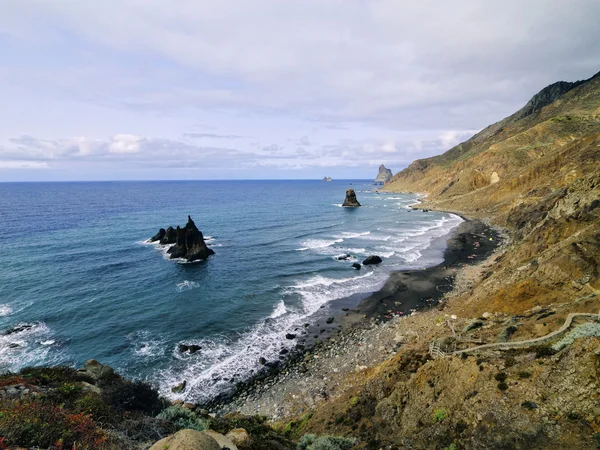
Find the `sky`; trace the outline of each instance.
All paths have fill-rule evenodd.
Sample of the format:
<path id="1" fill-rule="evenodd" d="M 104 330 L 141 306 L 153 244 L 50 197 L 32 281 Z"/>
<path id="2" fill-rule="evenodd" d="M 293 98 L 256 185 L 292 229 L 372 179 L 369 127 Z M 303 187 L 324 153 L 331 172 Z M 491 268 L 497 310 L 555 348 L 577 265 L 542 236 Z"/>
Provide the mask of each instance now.
<path id="1" fill-rule="evenodd" d="M 522 107 L 541 88 L 556 81 L 585 79 L 600 71 L 600 2 L 596 0 L 446 0 L 442 1 L 358 0 L 179 0 L 0 0 L 0 181 L 183 179 L 223 179 L 374 178 L 381 163 L 397 172 L 416 159 L 439 154 Z"/>

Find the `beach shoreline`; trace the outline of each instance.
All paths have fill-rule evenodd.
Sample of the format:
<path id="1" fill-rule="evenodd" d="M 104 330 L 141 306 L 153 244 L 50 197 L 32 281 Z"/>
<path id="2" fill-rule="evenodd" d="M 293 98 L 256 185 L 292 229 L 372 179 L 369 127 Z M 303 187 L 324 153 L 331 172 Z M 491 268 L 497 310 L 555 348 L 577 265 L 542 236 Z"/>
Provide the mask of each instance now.
<path id="1" fill-rule="evenodd" d="M 248 399 L 258 399 L 265 390 L 275 385 L 280 377 L 288 377 L 290 373 L 302 374 L 306 370 L 305 363 L 325 348 L 330 350 L 349 337 L 356 337 L 367 331 L 391 321 L 414 314 L 418 311 L 431 310 L 442 302 L 445 294 L 452 291 L 457 272 L 463 267 L 481 262 L 488 258 L 503 241 L 500 231 L 480 221 L 462 217 L 464 221 L 440 239 L 446 239 L 443 262 L 435 266 L 419 269 L 391 271 L 384 285 L 378 291 L 354 295 L 334 300 L 316 314 L 315 321 L 305 324 L 305 328 L 295 330 L 298 334 L 295 349 L 280 356 L 280 360 L 266 362 L 264 369 L 256 373 L 249 379 L 234 384 L 231 389 L 201 404 L 202 408 L 219 413 L 232 412 L 243 408 Z"/>

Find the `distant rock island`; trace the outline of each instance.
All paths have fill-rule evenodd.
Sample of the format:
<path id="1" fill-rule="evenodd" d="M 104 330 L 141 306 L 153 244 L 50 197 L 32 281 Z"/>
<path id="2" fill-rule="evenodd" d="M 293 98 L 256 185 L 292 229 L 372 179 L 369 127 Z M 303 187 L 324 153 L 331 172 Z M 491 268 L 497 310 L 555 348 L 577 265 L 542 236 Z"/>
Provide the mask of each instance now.
<path id="1" fill-rule="evenodd" d="M 332 178 L 330 177 L 325 177 L 321 180 L 327 182 L 331 182 L 332 180 Z"/>
<path id="2" fill-rule="evenodd" d="M 356 207 L 361 206 L 357 199 L 354 189 L 350 188 L 346 190 L 346 196 L 344 202 L 341 206 L 348 207 Z"/>
<path id="3" fill-rule="evenodd" d="M 214 251 L 206 246 L 202 233 L 197 227 L 188 214 L 188 223 L 182 228 L 178 226 L 175 230 L 171 225 L 167 229 L 161 228 L 158 233 L 148 241 L 153 242 L 159 241 L 160 245 L 167 245 L 174 244 L 167 251 L 171 259 L 179 258 L 183 258 L 188 261 L 205 260 L 209 256 L 214 254 Z"/>
<path id="4" fill-rule="evenodd" d="M 379 171 L 375 179 L 375 182 L 379 182 L 384 184 L 388 182 L 389 182 L 393 175 L 391 170 L 387 168 L 383 164 L 379 167 Z"/>

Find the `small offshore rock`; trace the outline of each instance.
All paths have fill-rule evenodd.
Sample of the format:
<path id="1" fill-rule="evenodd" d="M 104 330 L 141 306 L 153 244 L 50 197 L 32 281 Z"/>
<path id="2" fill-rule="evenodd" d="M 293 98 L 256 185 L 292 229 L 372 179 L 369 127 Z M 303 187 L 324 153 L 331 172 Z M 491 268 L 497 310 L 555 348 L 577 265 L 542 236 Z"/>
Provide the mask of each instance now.
<path id="1" fill-rule="evenodd" d="M 326 323 L 329 324 L 333 323 L 334 319 L 334 317 L 330 317 L 326 319 Z"/>
<path id="2" fill-rule="evenodd" d="M 378 264 L 382 262 L 382 258 L 376 255 L 370 255 L 372 256 L 368 256 L 363 262 L 363 265 L 369 265 Z"/>
<path id="3" fill-rule="evenodd" d="M 190 353 L 194 353 L 202 349 L 203 348 L 199 345 L 191 344 L 180 344 L 179 343 L 178 348 L 181 353 L 189 352 Z"/>
<path id="4" fill-rule="evenodd" d="M 358 270 L 362 269 L 360 268 L 362 267 L 360 263 L 353 263 L 352 266 L 354 269 Z"/>
<path id="5" fill-rule="evenodd" d="M 288 333 L 287 333 L 285 337 L 286 339 L 291 340 L 295 339 L 296 338 L 296 334 Z"/>
<path id="6" fill-rule="evenodd" d="M 258 361 L 260 363 L 258 364 L 264 365 L 268 362 L 267 361 L 264 357 L 260 357 Z"/>
<path id="7" fill-rule="evenodd" d="M 356 193 L 355 193 L 354 189 L 350 188 L 346 190 L 346 196 L 342 206 L 347 207 L 357 207 L 361 206 L 356 197 Z"/>

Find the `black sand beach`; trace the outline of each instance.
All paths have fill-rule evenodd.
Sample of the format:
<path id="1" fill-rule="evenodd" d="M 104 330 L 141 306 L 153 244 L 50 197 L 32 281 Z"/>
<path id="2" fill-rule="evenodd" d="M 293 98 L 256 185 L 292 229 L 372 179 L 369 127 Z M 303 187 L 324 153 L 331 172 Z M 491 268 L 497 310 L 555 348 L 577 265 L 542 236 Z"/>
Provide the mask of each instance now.
<path id="1" fill-rule="evenodd" d="M 202 406 L 209 410 L 221 411 L 229 404 L 238 401 L 240 395 L 246 396 L 255 389 L 274 379 L 282 371 L 294 370 L 314 350 L 348 333 L 370 326 L 374 323 L 386 322 L 396 316 L 408 315 L 415 311 L 427 309 L 438 305 L 444 294 L 452 290 L 457 271 L 466 265 L 475 264 L 487 258 L 502 241 L 499 232 L 482 222 L 466 219 L 445 238 L 444 262 L 439 265 L 419 270 L 396 271 L 390 273 L 390 277 L 381 289 L 370 294 L 361 294 L 332 301 L 327 307 L 317 313 L 318 319 L 308 326 L 295 330 L 297 342 L 296 350 L 281 355 L 280 360 L 267 362 L 263 370 L 255 374 L 251 379 L 234 384 L 230 392 L 222 394 Z"/>

